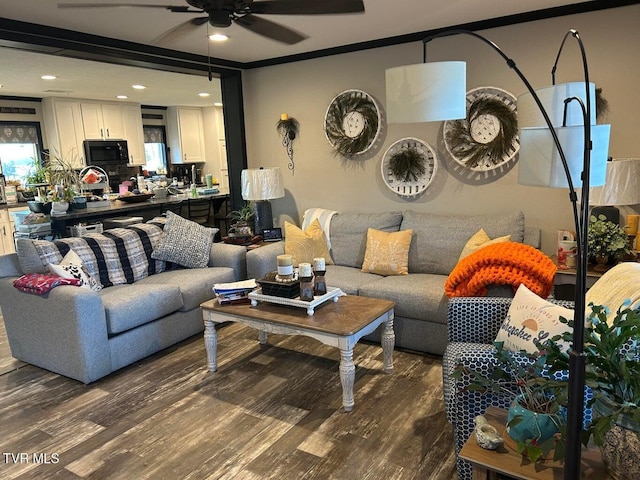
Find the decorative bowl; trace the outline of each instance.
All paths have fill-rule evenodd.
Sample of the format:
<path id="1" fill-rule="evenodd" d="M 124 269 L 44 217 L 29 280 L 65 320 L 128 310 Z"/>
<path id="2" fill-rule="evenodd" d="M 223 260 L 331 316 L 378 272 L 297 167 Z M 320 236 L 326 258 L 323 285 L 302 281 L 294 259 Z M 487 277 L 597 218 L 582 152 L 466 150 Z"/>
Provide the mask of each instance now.
<path id="1" fill-rule="evenodd" d="M 117 199 L 126 203 L 139 203 L 148 200 L 154 196 L 153 194 L 136 194 L 134 195 L 122 196 L 118 196 Z"/>
<path id="2" fill-rule="evenodd" d="M 52 202 L 41 202 L 33 200 L 31 201 L 27 201 L 27 204 L 30 210 L 35 213 L 42 213 L 47 215 L 50 214 L 52 206 Z"/>

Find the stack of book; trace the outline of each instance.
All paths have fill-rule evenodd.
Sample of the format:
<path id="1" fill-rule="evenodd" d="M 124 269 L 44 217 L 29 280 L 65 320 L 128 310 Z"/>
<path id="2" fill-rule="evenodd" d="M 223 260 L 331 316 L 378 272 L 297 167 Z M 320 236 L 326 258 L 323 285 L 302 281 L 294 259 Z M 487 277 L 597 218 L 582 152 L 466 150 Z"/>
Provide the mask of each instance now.
<path id="1" fill-rule="evenodd" d="M 233 304 L 250 303 L 250 300 L 247 295 L 258 286 L 254 278 L 247 280 L 236 282 L 214 284 L 213 290 L 219 303 L 223 305 Z"/>

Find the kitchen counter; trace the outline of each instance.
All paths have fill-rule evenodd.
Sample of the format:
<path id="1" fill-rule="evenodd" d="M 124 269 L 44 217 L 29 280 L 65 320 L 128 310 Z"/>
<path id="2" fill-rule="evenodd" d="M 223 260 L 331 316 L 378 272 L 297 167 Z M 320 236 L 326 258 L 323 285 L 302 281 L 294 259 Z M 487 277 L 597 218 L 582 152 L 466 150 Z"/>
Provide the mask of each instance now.
<path id="1" fill-rule="evenodd" d="M 73 210 L 69 213 L 63 215 L 51 216 L 51 221 L 52 229 L 60 236 L 67 236 L 67 227 L 72 225 L 81 224 L 94 223 L 107 218 L 127 216 L 142 216 L 145 222 L 161 214 L 171 207 L 186 201 L 191 197 L 185 193 L 181 195 L 170 195 L 164 199 L 153 199 L 138 203 L 127 203 L 117 200 L 111 201 L 109 206 L 94 208 L 89 208 L 77 210 Z M 200 195 L 196 198 L 213 198 L 214 212 L 218 210 L 220 206 L 228 197 L 228 192 L 222 192 L 209 195 Z"/>

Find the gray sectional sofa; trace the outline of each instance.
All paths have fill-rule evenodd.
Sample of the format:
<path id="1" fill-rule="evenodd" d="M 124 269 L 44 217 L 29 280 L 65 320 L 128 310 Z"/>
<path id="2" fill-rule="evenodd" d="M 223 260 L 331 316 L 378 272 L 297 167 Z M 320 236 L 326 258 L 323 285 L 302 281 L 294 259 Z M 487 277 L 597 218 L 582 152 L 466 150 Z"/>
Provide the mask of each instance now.
<path id="1" fill-rule="evenodd" d="M 448 298 L 444 293 L 444 285 L 449 274 L 455 266 L 467 241 L 482 227 L 491 238 L 510 235 L 512 241 L 524 242 L 538 248 L 540 243 L 540 231 L 536 229 L 525 229 L 524 215 L 520 212 L 486 216 L 460 216 L 419 213 L 410 210 L 402 212 L 372 213 L 339 213 L 331 218 L 329 232 L 333 265 L 327 265 L 326 279 L 329 286 L 338 287 L 346 293 L 388 299 L 396 302 L 394 327 L 396 338 L 396 346 L 412 350 L 440 355 L 444 353 L 447 342 L 447 310 Z M 368 228 L 392 232 L 412 228 L 413 232 L 408 261 L 409 275 L 385 276 L 362 272 L 361 268 L 365 254 Z M 247 273 L 249 278 L 261 279 L 269 272 L 276 270 L 276 257 L 284 252 L 285 242 L 278 242 L 247 252 Z M 367 338 L 379 342 L 379 334 L 375 333 Z M 512 295 L 510 287 L 500 290 Z"/>
<path id="2" fill-rule="evenodd" d="M 0 304 L 12 355 L 17 359 L 86 383 L 91 382 L 202 331 L 203 322 L 199 304 L 213 297 L 213 283 L 234 281 L 246 278 L 246 248 L 239 246 L 216 243 L 211 244 L 208 266 L 204 268 L 175 268 L 170 263 L 152 259 L 150 254 L 162 230 L 158 225 L 140 224 L 75 239 L 62 239 L 71 243 L 56 247 L 59 243 L 40 240 L 17 239 L 17 253 L 0 256 Z M 133 231 L 141 238 L 130 240 L 125 253 L 120 252 L 122 266 L 116 274 L 122 273 L 134 283 L 125 283 L 115 275 L 100 271 L 98 277 L 108 286 L 97 291 L 77 286 L 57 286 L 43 295 L 28 294 L 14 287 L 12 282 L 26 273 L 48 272 L 46 264 L 61 260 L 54 248 L 79 250 L 89 247 L 95 257 L 109 254 L 106 250 L 97 252 L 96 237 L 105 242 L 116 230 L 127 236 Z M 122 239 L 117 239 L 113 245 L 122 244 Z M 47 257 L 45 251 L 55 252 Z"/>

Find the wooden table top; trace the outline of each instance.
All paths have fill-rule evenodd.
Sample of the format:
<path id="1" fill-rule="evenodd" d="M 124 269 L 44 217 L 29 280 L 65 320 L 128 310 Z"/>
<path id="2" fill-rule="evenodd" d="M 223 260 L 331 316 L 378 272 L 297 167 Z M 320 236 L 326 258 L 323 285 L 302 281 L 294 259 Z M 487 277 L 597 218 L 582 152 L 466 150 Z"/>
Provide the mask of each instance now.
<path id="1" fill-rule="evenodd" d="M 338 301 L 329 300 L 323 304 L 316 307 L 314 315 L 309 316 L 304 308 L 261 302 L 253 308 L 250 304 L 230 305 L 221 305 L 214 299 L 201 304 L 202 310 L 233 316 L 243 317 L 285 325 L 289 327 L 297 327 L 342 336 L 349 336 L 359 331 L 387 312 L 393 309 L 395 305 L 392 301 L 367 297 L 351 295 L 339 296 Z"/>
<path id="2" fill-rule="evenodd" d="M 532 463 L 505 444 L 495 451 L 483 449 L 478 444 L 475 438 L 475 434 L 472 434 L 465 444 L 460 452 L 460 457 L 474 464 L 480 465 L 490 471 L 504 474 L 517 479 L 528 480 L 563 480 L 564 463 L 548 460 Z M 594 446 L 586 449 L 582 447 L 581 466 L 581 479 L 590 480 L 605 480 L 611 478 L 608 474 L 605 466 L 601 459 L 599 448 Z M 488 422 L 500 431 L 504 431 L 507 417 L 507 410 L 494 407 L 489 407 L 484 415 Z"/>

